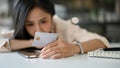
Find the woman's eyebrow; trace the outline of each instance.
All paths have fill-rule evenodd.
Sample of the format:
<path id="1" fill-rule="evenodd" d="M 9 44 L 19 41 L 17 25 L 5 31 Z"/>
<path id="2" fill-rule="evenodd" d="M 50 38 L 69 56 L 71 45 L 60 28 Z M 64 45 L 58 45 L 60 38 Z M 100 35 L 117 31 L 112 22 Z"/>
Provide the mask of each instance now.
<path id="1" fill-rule="evenodd" d="M 44 17 L 39 20 L 41 21 L 47 19 L 47 17 Z"/>
<path id="2" fill-rule="evenodd" d="M 27 20 L 26 20 L 25 22 L 32 22 Z"/>
<path id="3" fill-rule="evenodd" d="M 39 21 L 42 21 L 48 18 L 46 17 L 41 18 Z M 26 20 L 25 22 L 27 23 L 31 23 L 33 21 Z"/>
<path id="4" fill-rule="evenodd" d="M 27 23 L 31 23 L 33 21 L 26 21 L 28 20 L 24 21 Z"/>

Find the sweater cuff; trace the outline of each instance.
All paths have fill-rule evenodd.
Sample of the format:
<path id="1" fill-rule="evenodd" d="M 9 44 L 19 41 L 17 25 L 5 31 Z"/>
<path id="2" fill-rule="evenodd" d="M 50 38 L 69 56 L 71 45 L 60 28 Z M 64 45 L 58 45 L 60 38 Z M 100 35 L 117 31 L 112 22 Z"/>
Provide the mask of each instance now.
<path id="1" fill-rule="evenodd" d="M 0 48 L 3 47 L 8 40 L 9 39 L 0 38 Z"/>

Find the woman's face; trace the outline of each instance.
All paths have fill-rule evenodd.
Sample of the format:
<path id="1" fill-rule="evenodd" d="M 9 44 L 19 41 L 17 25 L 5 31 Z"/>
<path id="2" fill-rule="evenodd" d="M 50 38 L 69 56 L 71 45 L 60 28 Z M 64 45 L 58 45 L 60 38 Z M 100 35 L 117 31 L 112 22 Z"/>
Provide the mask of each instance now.
<path id="1" fill-rule="evenodd" d="M 37 7 L 36 7 L 30 11 L 25 21 L 25 28 L 29 34 L 33 37 L 34 37 L 35 32 L 50 32 L 52 27 L 52 16 L 48 13 L 47 13 L 41 9 Z"/>

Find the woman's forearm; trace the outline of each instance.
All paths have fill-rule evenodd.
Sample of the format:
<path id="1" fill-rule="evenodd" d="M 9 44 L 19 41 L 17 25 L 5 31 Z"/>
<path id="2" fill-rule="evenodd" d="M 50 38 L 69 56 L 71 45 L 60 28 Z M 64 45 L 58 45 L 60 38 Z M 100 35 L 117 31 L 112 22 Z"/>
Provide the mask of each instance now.
<path id="1" fill-rule="evenodd" d="M 102 48 L 106 48 L 106 46 L 102 41 L 97 39 L 92 39 L 94 40 L 90 40 L 85 42 L 81 42 L 81 44 L 83 47 L 84 53 L 97 49 Z"/>
<path id="2" fill-rule="evenodd" d="M 16 40 L 12 39 L 14 40 L 10 40 L 10 45 L 12 50 L 16 50 L 29 47 L 32 47 L 32 40 Z M 9 45 L 5 44 L 5 47 L 8 48 L 8 46 Z"/>

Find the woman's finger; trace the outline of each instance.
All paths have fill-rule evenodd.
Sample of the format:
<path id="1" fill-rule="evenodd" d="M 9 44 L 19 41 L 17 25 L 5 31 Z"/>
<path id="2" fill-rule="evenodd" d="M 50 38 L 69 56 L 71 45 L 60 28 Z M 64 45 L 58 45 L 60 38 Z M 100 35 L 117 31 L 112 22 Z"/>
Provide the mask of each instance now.
<path id="1" fill-rule="evenodd" d="M 42 52 L 49 49 L 50 48 L 51 48 L 57 45 L 58 43 L 59 42 L 55 41 L 51 43 L 50 43 L 40 51 Z"/>
<path id="2" fill-rule="evenodd" d="M 53 59 L 55 59 L 64 58 L 62 54 L 56 54 L 50 57 Z"/>
<path id="3" fill-rule="evenodd" d="M 42 54 L 42 52 L 39 57 L 41 58 L 45 58 L 43 59 L 48 58 L 59 53 L 59 50 L 55 50 L 47 53 Z"/>

